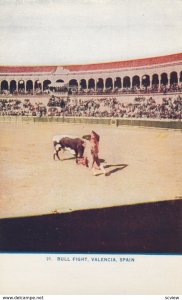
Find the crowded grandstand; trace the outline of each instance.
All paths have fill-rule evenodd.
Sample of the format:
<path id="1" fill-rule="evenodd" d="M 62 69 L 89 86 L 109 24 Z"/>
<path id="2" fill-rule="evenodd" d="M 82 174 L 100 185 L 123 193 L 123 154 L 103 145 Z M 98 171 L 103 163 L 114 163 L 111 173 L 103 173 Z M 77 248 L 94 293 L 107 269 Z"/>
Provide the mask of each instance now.
<path id="1" fill-rule="evenodd" d="M 0 66 L 0 116 L 30 116 L 39 117 L 46 116 L 50 117 L 55 116 L 93 117 L 133 118 L 172 119 L 180 120 L 182 112 L 182 53 L 165 56 L 125 61 L 83 65 L 22 67 L 8 66 Z"/>
<path id="2" fill-rule="evenodd" d="M 125 103 L 116 97 L 91 97 L 82 99 L 78 97 L 70 98 L 72 97 L 63 98 L 52 95 L 49 99 L 46 105 L 41 102 L 36 102 L 33 104 L 30 99 L 6 98 L 0 99 L 0 116 L 33 116 L 35 117 L 50 116 L 48 117 L 57 116 L 94 117 L 105 118 L 105 117 L 124 118 L 140 118 L 163 119 L 176 119 L 181 120 L 182 114 L 182 97 L 178 94 L 175 96 L 162 97 L 161 103 L 157 103 L 154 96 L 138 96 L 134 98 L 132 102 Z"/>

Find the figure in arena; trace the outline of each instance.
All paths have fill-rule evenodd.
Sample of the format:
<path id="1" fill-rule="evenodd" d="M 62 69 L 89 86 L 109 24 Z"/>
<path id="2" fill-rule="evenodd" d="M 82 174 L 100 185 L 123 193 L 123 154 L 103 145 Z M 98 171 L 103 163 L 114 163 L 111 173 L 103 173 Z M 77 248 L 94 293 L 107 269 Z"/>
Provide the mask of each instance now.
<path id="1" fill-rule="evenodd" d="M 83 153 L 84 158 L 77 163 L 82 163 L 82 164 L 87 166 L 92 172 L 94 176 L 98 175 L 98 171 L 101 171 L 101 173 L 106 174 L 106 172 L 103 166 L 101 165 L 99 157 L 99 147 L 100 137 L 96 132 L 92 130 L 91 133 L 91 135 L 87 136 L 86 135 L 86 140 L 84 146 L 85 147 L 84 154 Z M 100 172 L 99 173 L 100 175 Z"/>

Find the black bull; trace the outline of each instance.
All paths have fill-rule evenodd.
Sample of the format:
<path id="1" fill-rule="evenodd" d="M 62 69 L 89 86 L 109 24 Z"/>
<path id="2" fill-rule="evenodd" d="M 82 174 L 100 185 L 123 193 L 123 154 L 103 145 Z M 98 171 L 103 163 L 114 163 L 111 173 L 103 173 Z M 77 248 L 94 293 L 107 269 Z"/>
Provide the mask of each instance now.
<path id="1" fill-rule="evenodd" d="M 59 160 L 60 160 L 59 154 L 58 154 L 60 150 L 65 150 L 65 148 L 67 148 L 73 150 L 75 152 L 76 160 L 76 162 L 78 157 L 83 157 L 84 149 L 84 141 L 82 139 L 78 138 L 63 137 L 58 141 L 53 141 L 54 151 L 55 149 L 53 157 L 55 159 L 56 155 Z"/>

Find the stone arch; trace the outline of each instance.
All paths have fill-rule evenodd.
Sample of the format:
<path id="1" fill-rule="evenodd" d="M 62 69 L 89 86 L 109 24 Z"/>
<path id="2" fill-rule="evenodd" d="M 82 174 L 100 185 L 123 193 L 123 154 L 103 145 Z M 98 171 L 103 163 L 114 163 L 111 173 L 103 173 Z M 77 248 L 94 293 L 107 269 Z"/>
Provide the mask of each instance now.
<path id="1" fill-rule="evenodd" d="M 4 90 L 8 90 L 8 81 L 7 80 L 3 80 L 1 83 L 1 90 L 3 91 Z"/>
<path id="2" fill-rule="evenodd" d="M 168 84 L 168 74 L 166 73 L 162 73 L 161 76 L 161 84 L 166 85 Z"/>
<path id="3" fill-rule="evenodd" d="M 131 80 L 129 76 L 125 76 L 123 79 L 123 88 L 130 88 L 131 86 Z"/>
<path id="4" fill-rule="evenodd" d="M 96 86 L 98 90 L 99 88 L 101 90 L 102 89 L 103 91 L 104 87 L 104 80 L 102 78 L 98 78 Z"/>
<path id="5" fill-rule="evenodd" d="M 178 79 L 177 72 L 174 71 L 170 73 L 170 84 L 172 85 L 173 84 L 177 84 L 178 83 Z"/>
<path id="6" fill-rule="evenodd" d="M 27 92 L 32 93 L 33 91 L 33 81 L 32 80 L 28 80 L 26 83 L 26 88 Z"/>
<path id="7" fill-rule="evenodd" d="M 38 80 L 36 80 L 34 84 L 35 89 L 41 89 L 42 86 L 40 81 Z"/>
<path id="8" fill-rule="evenodd" d="M 75 79 L 71 79 L 69 82 L 69 86 L 70 88 L 74 88 L 78 87 L 78 81 Z"/>
<path id="9" fill-rule="evenodd" d="M 159 75 L 157 74 L 153 74 L 152 77 L 152 85 L 158 85 L 159 83 Z"/>
<path id="10" fill-rule="evenodd" d="M 150 86 L 150 76 L 146 74 L 145 73 L 142 77 L 142 86 L 146 88 L 149 86 Z"/>
<path id="11" fill-rule="evenodd" d="M 140 77 L 138 75 L 134 75 L 136 76 L 133 76 L 132 81 L 132 87 L 136 87 L 139 88 L 140 86 Z"/>
<path id="12" fill-rule="evenodd" d="M 21 79 L 21 80 L 18 81 L 18 92 L 20 93 L 24 93 L 25 91 L 25 81 Z"/>
<path id="13" fill-rule="evenodd" d="M 110 78 L 106 78 L 105 85 L 106 89 L 113 89 L 113 79 L 109 77 Z"/>
<path id="14" fill-rule="evenodd" d="M 51 81 L 47 79 L 43 81 L 43 91 L 46 90 L 50 89 L 49 88 L 50 83 L 51 85 Z"/>
<path id="15" fill-rule="evenodd" d="M 95 89 L 95 81 L 92 77 L 90 80 L 89 78 L 88 85 L 88 89 Z"/>
<path id="16" fill-rule="evenodd" d="M 87 83 L 85 79 L 81 79 L 80 82 L 80 88 L 83 89 L 87 89 Z"/>
<path id="17" fill-rule="evenodd" d="M 121 79 L 120 77 L 116 77 L 114 83 L 114 88 L 117 89 L 118 88 L 119 90 L 122 86 Z"/>
<path id="18" fill-rule="evenodd" d="M 15 80 L 11 80 L 10 83 L 10 92 L 12 93 L 16 91 L 17 89 L 17 82 Z"/>
<path id="19" fill-rule="evenodd" d="M 64 80 L 60 79 L 56 80 L 57 83 L 64 83 Z"/>

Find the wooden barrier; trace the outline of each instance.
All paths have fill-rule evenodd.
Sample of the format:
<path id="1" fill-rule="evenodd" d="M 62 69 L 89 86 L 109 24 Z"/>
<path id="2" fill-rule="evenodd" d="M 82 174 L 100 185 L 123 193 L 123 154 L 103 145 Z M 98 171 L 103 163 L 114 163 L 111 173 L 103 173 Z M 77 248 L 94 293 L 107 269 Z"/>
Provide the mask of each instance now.
<path id="1" fill-rule="evenodd" d="M 80 123 L 87 124 L 97 124 L 115 126 L 115 127 L 120 126 L 129 126 L 150 127 L 158 128 L 175 129 L 182 129 L 182 124 L 181 120 L 162 120 L 140 119 L 134 119 L 112 118 L 100 118 L 74 117 L 48 117 L 16 116 L 0 116 L 0 123 L 7 122 L 17 123 L 26 122 L 52 122 L 80 124 Z"/>

